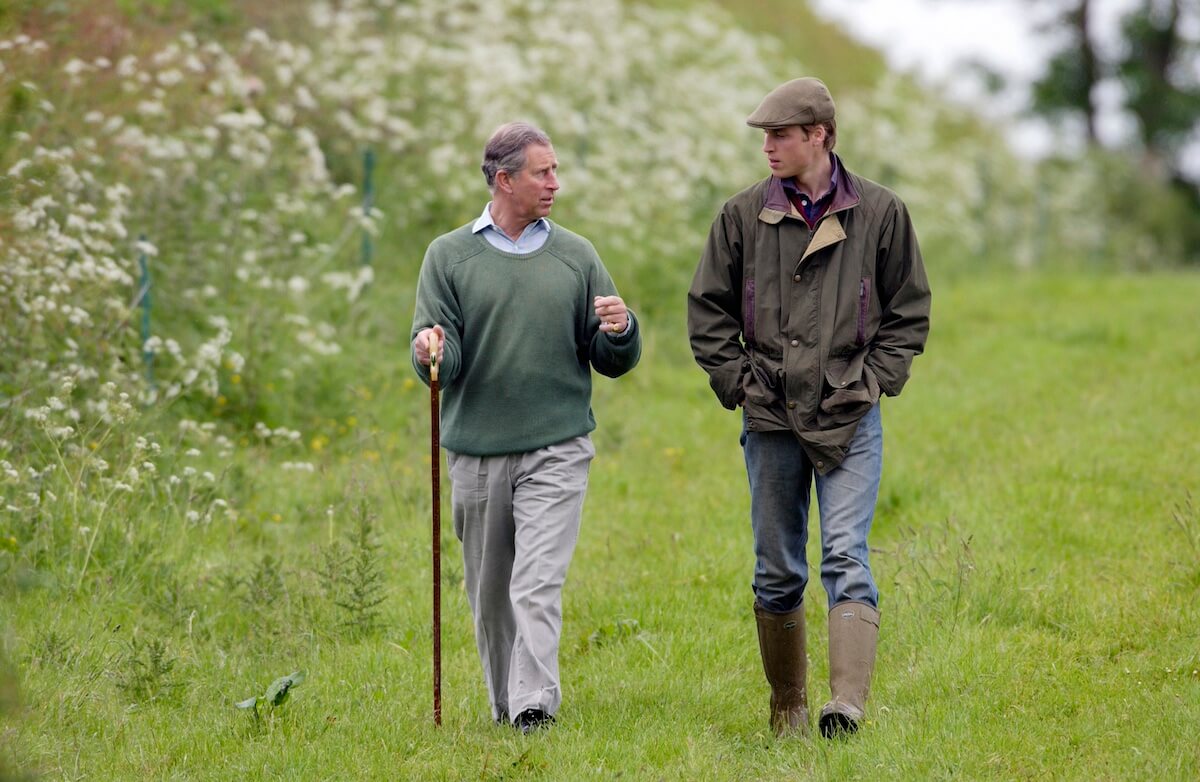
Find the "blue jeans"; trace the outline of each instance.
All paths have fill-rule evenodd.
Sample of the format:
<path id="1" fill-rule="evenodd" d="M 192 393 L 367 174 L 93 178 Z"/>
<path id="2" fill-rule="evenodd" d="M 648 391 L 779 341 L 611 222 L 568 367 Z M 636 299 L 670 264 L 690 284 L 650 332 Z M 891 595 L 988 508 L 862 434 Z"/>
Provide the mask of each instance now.
<path id="1" fill-rule="evenodd" d="M 822 554 L 821 578 L 830 606 L 846 601 L 859 601 L 877 608 L 879 595 L 869 567 L 867 538 L 874 514 L 882 470 L 883 432 L 878 404 L 862 418 L 843 463 L 823 476 L 817 473 L 796 437 L 790 431 L 742 432 L 741 438 L 750 485 L 752 522 L 756 559 L 753 587 L 758 603 L 767 611 L 786 614 L 800 606 L 808 579 L 806 552 L 811 485 L 815 482 L 819 510 Z"/>

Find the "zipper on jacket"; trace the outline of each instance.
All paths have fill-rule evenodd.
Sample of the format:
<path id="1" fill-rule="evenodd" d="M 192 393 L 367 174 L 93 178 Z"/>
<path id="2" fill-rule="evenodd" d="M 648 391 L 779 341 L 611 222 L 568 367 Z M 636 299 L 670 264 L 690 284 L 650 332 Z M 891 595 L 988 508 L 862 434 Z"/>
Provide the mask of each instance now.
<path id="1" fill-rule="evenodd" d="M 865 344 L 866 336 L 866 327 L 869 308 L 871 281 L 870 277 L 862 277 L 860 281 L 859 304 L 856 337 L 856 343 L 859 347 Z"/>

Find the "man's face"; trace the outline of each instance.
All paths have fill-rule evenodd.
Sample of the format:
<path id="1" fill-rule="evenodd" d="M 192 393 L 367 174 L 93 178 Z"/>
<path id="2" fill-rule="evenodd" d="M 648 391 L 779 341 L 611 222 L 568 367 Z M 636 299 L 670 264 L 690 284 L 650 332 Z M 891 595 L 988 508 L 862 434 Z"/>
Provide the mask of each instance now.
<path id="1" fill-rule="evenodd" d="M 518 214 L 530 222 L 549 216 L 556 193 L 560 186 L 556 174 L 558 163 L 552 146 L 533 144 L 526 148 L 526 165 L 520 172 L 510 173 L 509 180 L 512 200 Z"/>
<path id="2" fill-rule="evenodd" d="M 785 179 L 803 174 L 828 155 L 823 146 L 824 138 L 824 129 L 818 126 L 808 133 L 802 126 L 794 125 L 781 128 L 765 129 L 762 150 L 767 157 L 772 174 L 778 178 Z"/>

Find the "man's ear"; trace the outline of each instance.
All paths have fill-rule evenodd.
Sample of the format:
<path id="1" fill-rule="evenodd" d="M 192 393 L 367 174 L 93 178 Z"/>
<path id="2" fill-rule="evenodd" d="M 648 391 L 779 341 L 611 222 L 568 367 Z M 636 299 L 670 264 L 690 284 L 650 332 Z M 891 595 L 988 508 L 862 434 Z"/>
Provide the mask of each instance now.
<path id="1" fill-rule="evenodd" d="M 512 178 L 510 172 L 504 169 L 500 169 L 495 176 L 495 185 L 498 190 L 501 190 L 506 193 L 512 193 Z"/>

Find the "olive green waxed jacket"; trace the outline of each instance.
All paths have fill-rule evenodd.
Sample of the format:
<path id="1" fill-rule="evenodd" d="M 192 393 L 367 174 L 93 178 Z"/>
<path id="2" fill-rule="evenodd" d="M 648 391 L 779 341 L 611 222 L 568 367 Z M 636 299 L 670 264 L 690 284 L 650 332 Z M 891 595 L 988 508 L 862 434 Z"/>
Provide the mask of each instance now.
<path id="1" fill-rule="evenodd" d="M 818 471 L 824 473 L 841 463 L 861 417 L 884 395 L 898 395 L 908 378 L 912 359 L 923 350 L 928 332 L 931 295 L 916 236 L 906 206 L 893 192 L 840 167 L 839 184 L 830 207 L 813 231 L 791 205 L 778 178 L 771 176 L 728 199 L 714 221 L 688 295 L 688 325 L 693 353 L 722 404 L 732 410 L 742 403 L 749 431 L 793 430 Z"/>

